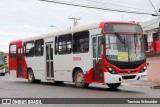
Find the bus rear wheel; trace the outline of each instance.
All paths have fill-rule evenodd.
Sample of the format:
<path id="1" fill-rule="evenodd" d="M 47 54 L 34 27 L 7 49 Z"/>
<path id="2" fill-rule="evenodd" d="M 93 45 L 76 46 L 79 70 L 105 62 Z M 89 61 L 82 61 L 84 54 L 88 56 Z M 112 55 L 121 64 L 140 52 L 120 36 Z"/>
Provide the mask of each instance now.
<path id="1" fill-rule="evenodd" d="M 28 72 L 28 80 L 30 83 L 34 83 L 35 81 L 35 79 L 34 74 L 32 69 L 29 69 Z"/>
<path id="2" fill-rule="evenodd" d="M 63 81 L 54 81 L 54 84 L 59 85 L 63 84 Z"/>
<path id="3" fill-rule="evenodd" d="M 75 85 L 80 88 L 85 88 L 89 86 L 89 84 L 87 83 L 85 83 L 84 75 L 82 71 L 83 70 L 78 69 L 75 74 L 74 77 Z"/>
<path id="4" fill-rule="evenodd" d="M 122 84 L 120 83 L 115 83 L 111 84 L 107 84 L 110 89 L 116 89 Z"/>

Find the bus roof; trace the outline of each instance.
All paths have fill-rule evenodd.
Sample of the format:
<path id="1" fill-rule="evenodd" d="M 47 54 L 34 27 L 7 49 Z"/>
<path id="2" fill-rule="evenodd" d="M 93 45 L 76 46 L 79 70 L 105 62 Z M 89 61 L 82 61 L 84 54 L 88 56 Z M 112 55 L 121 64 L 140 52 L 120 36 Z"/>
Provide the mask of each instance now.
<path id="1" fill-rule="evenodd" d="M 48 38 L 54 36 L 62 35 L 71 33 L 83 31 L 93 29 L 99 28 L 103 26 L 104 26 L 105 23 L 118 23 L 133 24 L 138 24 L 133 22 L 129 22 L 115 21 L 105 21 L 107 22 L 102 22 L 91 24 L 90 24 L 83 26 L 76 27 L 71 29 L 61 30 L 59 31 L 46 34 L 38 35 L 39 36 L 30 37 L 22 39 L 23 41 L 27 41 L 39 39 Z M 17 42 L 20 42 L 22 40 L 16 40 L 11 42 L 9 42 L 13 44 Z"/>
<path id="2" fill-rule="evenodd" d="M 62 35 L 71 33 L 78 32 L 86 30 L 95 29 L 100 27 L 100 23 L 93 23 L 95 24 L 91 24 L 83 26 L 72 28 L 73 29 L 59 30 L 59 31 L 46 34 L 41 35 L 28 38 L 22 40 L 25 41 L 38 39 L 47 38 L 54 36 Z"/>

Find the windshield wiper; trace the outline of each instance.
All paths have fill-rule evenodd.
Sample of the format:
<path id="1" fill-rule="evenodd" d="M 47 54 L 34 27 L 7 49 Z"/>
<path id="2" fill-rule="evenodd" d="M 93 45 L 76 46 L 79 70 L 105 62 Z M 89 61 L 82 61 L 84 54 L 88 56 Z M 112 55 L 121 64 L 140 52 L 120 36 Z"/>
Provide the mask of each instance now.
<path id="1" fill-rule="evenodd" d="M 137 47 L 138 38 L 136 33 L 134 33 L 134 37 L 135 47 Z"/>
<path id="2" fill-rule="evenodd" d="M 114 33 L 119 40 L 124 46 L 125 50 L 126 48 L 126 43 L 125 38 L 124 36 L 124 40 L 121 35 L 116 32 Z"/>
<path id="3" fill-rule="evenodd" d="M 136 52 L 137 45 L 138 41 L 138 38 L 136 33 L 134 33 L 134 37 L 135 49 L 135 54 Z"/>
<path id="4" fill-rule="evenodd" d="M 119 40 L 124 44 L 125 44 L 125 40 L 123 40 L 123 39 L 120 34 L 119 34 L 116 32 L 114 33 Z"/>

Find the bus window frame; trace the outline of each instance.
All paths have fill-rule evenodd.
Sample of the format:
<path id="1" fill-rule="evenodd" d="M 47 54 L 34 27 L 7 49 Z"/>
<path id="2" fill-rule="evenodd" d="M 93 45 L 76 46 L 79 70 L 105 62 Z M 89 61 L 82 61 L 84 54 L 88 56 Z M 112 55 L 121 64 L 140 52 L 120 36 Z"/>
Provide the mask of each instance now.
<path id="1" fill-rule="evenodd" d="M 75 32 L 75 33 L 73 33 L 73 37 L 72 38 L 73 38 L 72 47 L 73 47 L 73 54 L 79 54 L 79 53 L 88 53 L 89 52 L 89 49 L 90 47 L 89 46 L 90 44 L 89 43 L 90 43 L 90 33 L 89 33 L 89 30 L 86 30 L 87 31 Z M 79 44 L 86 44 L 87 43 L 88 49 L 86 48 L 86 46 L 83 45 L 83 49 L 85 49 L 85 48 L 87 49 L 87 51 L 75 51 L 75 48 L 77 48 L 77 47 L 75 47 L 75 43 L 79 43 Z M 83 42 L 75 42 L 76 39 L 75 39 L 76 37 L 75 37 L 75 34 L 77 36 L 80 37 L 80 35 L 82 35 L 86 37 L 85 32 L 87 34 L 87 38 L 88 40 L 86 40 L 86 38 L 83 38 L 84 41 Z M 83 34 L 80 34 L 83 33 Z M 79 39 L 80 40 L 80 39 Z M 74 42 L 75 42 L 75 43 Z M 77 44 L 76 44 L 77 45 Z"/>
<path id="2" fill-rule="evenodd" d="M 44 39 L 38 39 L 34 41 L 34 53 L 35 57 L 39 57 L 44 55 L 44 43 Z M 41 50 L 39 54 L 38 51 L 38 50 L 36 46 L 38 45 L 39 46 L 40 46 Z M 38 41 L 42 42 L 43 44 L 39 44 L 41 45 L 37 44 L 38 42 L 37 41 Z M 43 41 L 41 41 L 41 40 L 42 40 Z M 38 48 L 39 48 L 39 47 L 38 47 Z"/>
<path id="3" fill-rule="evenodd" d="M 35 55 L 35 42 L 36 41 L 33 40 L 25 42 L 24 49 L 25 58 L 26 57 L 34 57 Z M 26 48 L 26 45 L 29 43 L 33 43 L 34 46 L 32 47 L 33 49 L 33 54 L 25 55 L 27 54 L 26 51 L 27 50 L 29 50 L 30 52 L 31 48 L 29 49 Z"/>
<path id="4" fill-rule="evenodd" d="M 9 51 L 9 55 L 10 59 L 15 59 L 16 57 L 16 53 L 17 53 L 16 50 L 17 47 L 16 44 L 10 44 Z M 15 46 L 15 51 L 14 51 L 11 50 L 11 46 Z M 15 56 L 11 55 L 12 53 L 12 52 L 15 52 L 14 55 Z"/>
<path id="5" fill-rule="evenodd" d="M 55 54 L 64 55 L 64 54 L 71 54 L 72 51 L 72 34 L 65 34 L 65 35 L 61 35 L 57 37 L 57 41 L 56 42 L 57 42 L 57 44 L 55 43 L 55 49 L 56 51 L 55 51 Z M 58 43 L 63 42 L 59 40 L 62 39 L 63 40 L 64 39 L 65 44 L 61 44 L 61 45 Z M 61 49 L 59 48 L 60 46 L 64 46 L 65 48 Z M 68 48 L 68 45 L 70 45 L 70 48 Z M 60 50 L 64 50 L 61 53 Z M 55 40 L 56 40 L 56 37 L 55 37 Z M 70 43 L 68 43 L 69 41 Z M 67 38 L 70 38 L 70 39 Z M 62 39 L 62 38 L 64 38 Z M 58 45 L 56 46 L 56 45 Z M 70 36 L 70 37 L 69 37 Z M 71 38 L 70 37 L 71 37 Z M 70 41 L 69 40 L 70 40 Z"/>

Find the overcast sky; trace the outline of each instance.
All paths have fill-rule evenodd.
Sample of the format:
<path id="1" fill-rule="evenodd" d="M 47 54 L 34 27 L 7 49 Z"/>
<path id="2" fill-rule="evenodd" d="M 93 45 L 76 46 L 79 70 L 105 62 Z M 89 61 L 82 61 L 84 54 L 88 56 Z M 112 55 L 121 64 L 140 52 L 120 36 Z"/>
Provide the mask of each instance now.
<path id="1" fill-rule="evenodd" d="M 64 30 L 62 29 L 67 29 L 72 26 L 73 21 L 67 18 L 70 17 L 75 17 L 80 18 L 79 22 L 79 26 L 87 24 L 96 22 L 112 20 L 129 21 L 133 21 L 142 22 L 150 20 L 155 18 L 157 18 L 152 16 L 146 15 L 142 15 L 132 14 L 113 12 L 101 10 L 91 9 L 69 6 L 57 4 L 44 2 L 36 0 L 0 0 L 0 51 L 3 51 L 8 52 L 8 48 L 9 42 L 15 40 L 19 39 L 38 35 L 57 31 L 58 31 L 58 29 Z M 54 0 L 57 1 L 63 1 L 75 4 L 79 4 L 84 5 L 100 7 L 104 8 L 117 9 L 125 10 L 130 11 L 134 11 L 150 13 L 155 13 L 155 12 L 150 3 L 149 0 Z M 153 4 L 157 10 L 160 8 L 160 0 L 152 0 Z M 55 27 L 50 27 L 50 25 L 57 26 Z"/>

